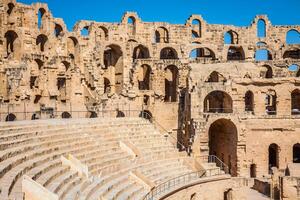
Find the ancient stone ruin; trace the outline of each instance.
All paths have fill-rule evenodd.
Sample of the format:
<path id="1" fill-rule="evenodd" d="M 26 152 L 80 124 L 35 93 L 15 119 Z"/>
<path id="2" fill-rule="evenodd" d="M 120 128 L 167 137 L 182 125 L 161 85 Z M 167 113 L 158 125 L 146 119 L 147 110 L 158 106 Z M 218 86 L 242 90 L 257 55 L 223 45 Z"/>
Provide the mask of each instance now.
<path id="1" fill-rule="evenodd" d="M 173 24 L 162 22 L 145 22 L 134 12 L 125 13 L 120 22 L 112 23 L 89 21 L 79 21 L 70 32 L 62 19 L 53 17 L 46 4 L 38 3 L 27 5 L 11 0 L 1 0 L 0 5 L 0 134 L 0 199 L 36 199 L 40 196 L 50 199 L 157 199 L 161 184 L 188 173 L 190 182 L 184 182 L 184 189 L 166 191 L 158 198 L 169 199 L 246 199 L 250 187 L 275 199 L 293 200 L 300 197 L 300 108 L 300 26 L 273 25 L 266 15 L 257 15 L 247 27 L 209 24 L 200 15 L 191 15 L 184 24 Z M 189 187 L 192 175 L 200 178 L 200 182 Z M 290 35 L 297 35 L 298 41 L 290 41 Z M 68 138 L 74 146 L 59 146 L 68 144 Z"/>

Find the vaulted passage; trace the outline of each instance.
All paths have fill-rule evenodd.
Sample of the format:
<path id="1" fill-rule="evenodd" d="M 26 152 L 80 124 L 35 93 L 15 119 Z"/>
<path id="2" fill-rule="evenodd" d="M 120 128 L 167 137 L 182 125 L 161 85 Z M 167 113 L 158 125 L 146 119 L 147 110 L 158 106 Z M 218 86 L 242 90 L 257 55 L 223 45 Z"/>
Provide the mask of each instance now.
<path id="1" fill-rule="evenodd" d="M 178 76 L 178 71 L 177 67 L 172 65 L 165 68 L 165 102 L 176 102 L 177 100 L 177 94 Z"/>
<path id="2" fill-rule="evenodd" d="M 150 83 L 151 67 L 148 65 L 141 65 L 143 66 L 139 67 L 138 74 L 138 84 L 139 90 L 149 90 L 150 88 Z"/>
<path id="3" fill-rule="evenodd" d="M 222 91 L 213 91 L 207 95 L 204 101 L 204 112 L 209 113 L 231 113 L 233 112 L 232 107 L 232 100 L 230 96 L 226 93 Z"/>
<path id="4" fill-rule="evenodd" d="M 220 119 L 211 124 L 211 125 L 209 129 L 209 154 L 211 155 L 215 155 L 223 161 L 228 167 L 230 172 L 233 176 L 237 176 L 237 129 L 233 122 L 229 120 L 225 119 Z"/>

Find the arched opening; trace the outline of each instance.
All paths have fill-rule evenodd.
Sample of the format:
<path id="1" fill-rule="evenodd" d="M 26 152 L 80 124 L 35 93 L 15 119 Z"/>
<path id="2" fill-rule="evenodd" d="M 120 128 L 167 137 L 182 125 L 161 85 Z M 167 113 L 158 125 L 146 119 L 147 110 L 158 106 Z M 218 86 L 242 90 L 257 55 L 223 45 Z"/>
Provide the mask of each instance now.
<path id="1" fill-rule="evenodd" d="M 145 59 L 151 57 L 149 56 L 149 52 L 148 48 L 142 45 L 138 45 L 138 46 L 134 48 L 133 55 L 133 60 L 138 59 Z"/>
<path id="2" fill-rule="evenodd" d="M 104 52 L 104 64 L 106 69 L 111 66 L 114 67 L 115 71 L 115 91 L 118 95 L 119 94 L 122 92 L 123 80 L 123 57 L 122 52 L 120 47 L 116 45 L 111 45 L 107 46 L 105 51 Z"/>
<path id="3" fill-rule="evenodd" d="M 11 113 L 9 113 L 6 117 L 5 121 L 16 121 L 17 119 L 15 115 Z"/>
<path id="4" fill-rule="evenodd" d="M 224 34 L 224 44 L 238 44 L 238 34 L 234 31 L 231 30 L 227 32 Z"/>
<path id="5" fill-rule="evenodd" d="M 166 47 L 162 49 L 160 53 L 160 59 L 177 59 L 178 57 L 177 53 L 175 49 L 168 47 Z"/>
<path id="6" fill-rule="evenodd" d="M 288 67 L 288 71 L 293 74 L 296 74 L 296 78 L 297 77 L 297 73 L 299 70 L 299 66 L 295 64 L 293 64 Z"/>
<path id="7" fill-rule="evenodd" d="M 136 20 L 134 16 L 130 16 L 129 18 L 128 16 L 127 23 L 129 29 L 129 33 L 132 35 L 134 35 L 136 31 Z"/>
<path id="8" fill-rule="evenodd" d="M 61 116 L 61 117 L 65 119 L 72 118 L 71 114 L 68 112 L 63 112 Z"/>
<path id="9" fill-rule="evenodd" d="M 167 29 L 163 27 L 159 27 L 155 32 L 155 42 L 158 43 L 168 43 L 169 41 L 169 34 Z"/>
<path id="10" fill-rule="evenodd" d="M 297 30 L 293 29 L 291 30 L 289 30 L 286 35 L 286 43 L 290 45 L 291 44 L 300 44 L 300 34 Z"/>
<path id="11" fill-rule="evenodd" d="M 283 59 L 300 59 L 300 49 L 294 48 L 295 49 L 291 49 L 284 52 Z"/>
<path id="12" fill-rule="evenodd" d="M 46 12 L 47 11 L 43 8 L 40 8 L 38 11 L 38 29 L 42 29 L 43 27 L 44 16 Z"/>
<path id="13" fill-rule="evenodd" d="M 94 111 L 90 111 L 89 114 L 90 112 L 89 118 L 97 118 L 98 116 L 96 112 Z"/>
<path id="14" fill-rule="evenodd" d="M 67 40 L 67 47 L 68 55 L 72 58 L 70 59 L 75 59 L 75 57 L 77 54 L 78 44 L 78 40 L 74 37 L 68 37 Z"/>
<path id="15" fill-rule="evenodd" d="M 215 58 L 215 53 L 211 50 L 208 48 L 195 48 L 197 49 L 193 49 L 190 53 L 189 57 L 192 59 L 202 59 L 200 58 L 210 59 L 214 60 Z"/>
<path id="16" fill-rule="evenodd" d="M 252 91 L 247 91 L 245 94 L 245 99 L 244 97 L 245 105 L 245 111 L 249 111 L 253 112 L 254 110 L 254 96 Z"/>
<path id="17" fill-rule="evenodd" d="M 176 66 L 172 65 L 167 67 L 166 67 L 164 71 L 165 71 L 165 96 L 164 101 L 167 102 L 176 102 L 177 100 L 177 94 L 178 76 L 178 69 Z"/>
<path id="18" fill-rule="evenodd" d="M 223 75 L 222 75 L 219 73 L 215 71 L 213 71 L 210 75 L 206 81 L 207 82 L 224 82 L 222 83 L 226 82 L 226 80 Z"/>
<path id="19" fill-rule="evenodd" d="M 144 118 L 150 120 L 151 120 L 153 116 L 152 117 L 152 113 L 148 110 L 143 110 L 142 112 L 141 110 L 139 117 Z"/>
<path id="20" fill-rule="evenodd" d="M 110 82 L 108 78 L 104 77 L 104 92 L 105 94 L 109 94 L 111 91 L 111 86 Z"/>
<path id="21" fill-rule="evenodd" d="M 269 156 L 267 157 L 269 158 L 268 165 L 269 172 L 271 175 L 271 171 L 272 167 L 280 168 L 279 167 L 279 148 L 277 144 L 274 143 L 270 145 L 268 149 Z"/>
<path id="22" fill-rule="evenodd" d="M 34 113 L 31 118 L 31 120 L 38 120 L 39 119 L 39 115 L 36 113 Z"/>
<path id="23" fill-rule="evenodd" d="M 148 106 L 150 102 L 150 96 L 148 95 L 144 95 L 143 98 L 143 105 Z"/>
<path id="24" fill-rule="evenodd" d="M 122 111 L 118 110 L 117 111 L 117 115 L 116 116 L 117 118 L 121 118 L 125 117 L 125 115 Z"/>
<path id="25" fill-rule="evenodd" d="M 7 8 L 8 6 L 7 13 L 9 15 L 11 15 L 15 6 L 13 3 L 8 3 Z"/>
<path id="26" fill-rule="evenodd" d="M 139 90 L 150 90 L 150 80 L 151 82 L 150 76 L 152 71 L 150 66 L 144 64 L 139 67 L 138 74 L 138 84 Z"/>
<path id="27" fill-rule="evenodd" d="M 60 36 L 62 34 L 63 30 L 62 26 L 58 24 L 55 24 L 55 28 L 54 33 L 56 37 Z"/>
<path id="28" fill-rule="evenodd" d="M 273 90 L 269 90 L 266 95 L 265 103 L 266 107 L 266 113 L 269 115 L 276 115 L 277 105 L 277 96 L 275 91 Z"/>
<path id="29" fill-rule="evenodd" d="M 219 119 L 210 125 L 209 132 L 209 154 L 217 156 L 219 158 L 227 165 L 232 176 L 237 176 L 237 129 L 233 122 L 227 119 Z"/>
<path id="30" fill-rule="evenodd" d="M 300 91 L 299 89 L 295 89 L 291 94 L 291 111 L 292 115 L 299 115 L 300 113 Z"/>
<path id="31" fill-rule="evenodd" d="M 102 26 L 101 27 L 100 25 L 99 30 L 97 37 L 98 41 L 101 41 L 108 40 L 108 32 L 107 28 L 106 28 Z"/>
<path id="32" fill-rule="evenodd" d="M 293 163 L 300 163 L 300 144 L 298 143 L 294 145 L 293 146 Z"/>
<path id="33" fill-rule="evenodd" d="M 45 50 L 46 44 L 48 40 L 47 36 L 43 34 L 42 34 L 38 36 L 36 40 L 36 45 L 37 45 L 39 46 L 39 50 L 42 52 L 46 51 Z"/>
<path id="34" fill-rule="evenodd" d="M 201 25 L 201 21 L 197 19 L 193 19 L 192 22 L 192 34 L 193 38 L 200 38 L 202 35 Z"/>
<path id="35" fill-rule="evenodd" d="M 81 36 L 87 37 L 89 34 L 89 26 L 86 26 L 82 28 L 80 32 Z"/>
<path id="36" fill-rule="evenodd" d="M 227 189 L 224 193 L 224 198 L 222 199 L 227 200 L 233 200 L 233 192 L 231 188 L 229 189 Z"/>
<path id="37" fill-rule="evenodd" d="M 7 31 L 5 35 L 6 41 L 6 45 L 7 55 L 9 55 L 14 52 L 15 48 L 14 47 L 16 46 L 14 45 L 17 38 L 18 38 L 18 34 L 17 36 L 16 32 L 12 31 Z"/>
<path id="38" fill-rule="evenodd" d="M 250 177 L 252 178 L 256 178 L 256 164 L 251 164 L 250 167 Z"/>
<path id="39" fill-rule="evenodd" d="M 262 71 L 260 72 L 261 74 L 259 75 L 263 78 L 265 78 L 269 79 L 273 78 L 273 71 L 271 66 L 265 65 L 263 66 L 262 67 Z"/>
<path id="40" fill-rule="evenodd" d="M 227 60 L 232 60 L 230 61 L 239 60 L 245 60 L 245 58 L 244 51 L 242 47 L 235 47 L 231 46 L 228 50 L 227 56 Z"/>
<path id="41" fill-rule="evenodd" d="M 266 49 L 258 49 L 257 51 L 256 49 L 255 56 L 255 60 L 258 61 L 265 61 L 272 60 L 272 54 Z"/>
<path id="42" fill-rule="evenodd" d="M 266 24 L 265 20 L 261 19 L 259 19 L 257 23 L 257 37 L 260 38 L 265 38 L 266 36 Z"/>
<path id="43" fill-rule="evenodd" d="M 205 97 L 204 102 L 204 112 L 207 113 L 231 113 L 233 112 L 232 105 L 232 100 L 230 96 L 226 93 L 222 91 L 212 91 Z"/>

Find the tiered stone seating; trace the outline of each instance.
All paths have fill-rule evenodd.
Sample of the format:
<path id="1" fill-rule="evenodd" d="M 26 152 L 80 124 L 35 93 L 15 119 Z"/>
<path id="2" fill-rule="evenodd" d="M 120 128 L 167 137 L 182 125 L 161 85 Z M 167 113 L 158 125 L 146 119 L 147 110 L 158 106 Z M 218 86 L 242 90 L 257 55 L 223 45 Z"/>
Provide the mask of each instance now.
<path id="1" fill-rule="evenodd" d="M 139 118 L 120 118 L 102 119 L 72 119 L 28 121 L 22 121 L 6 123 L 0 123 L 0 187 L 1 191 L 0 199 L 22 199 L 22 178 L 25 174 L 52 192 L 58 195 L 60 199 L 109 199 L 142 199 L 150 189 L 132 177 L 131 172 L 137 171 L 155 185 L 162 183 L 169 179 L 193 171 L 184 161 L 189 158 L 178 152 L 171 142 L 160 133 L 149 121 Z M 67 157 L 71 155 L 88 167 L 89 177 L 82 176 L 77 171 L 62 163 L 61 156 Z M 120 147 L 122 141 L 130 142 L 141 154 L 134 156 Z"/>

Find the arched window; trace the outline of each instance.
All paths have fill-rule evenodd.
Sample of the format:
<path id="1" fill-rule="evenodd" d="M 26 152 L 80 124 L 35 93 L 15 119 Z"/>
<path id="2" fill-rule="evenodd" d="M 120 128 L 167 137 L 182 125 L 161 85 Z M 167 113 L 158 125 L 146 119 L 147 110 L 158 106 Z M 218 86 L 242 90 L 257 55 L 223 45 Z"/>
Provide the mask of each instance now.
<path id="1" fill-rule="evenodd" d="M 252 91 L 247 91 L 245 94 L 244 100 L 245 102 L 245 111 L 249 111 L 253 112 L 254 110 L 254 96 Z"/>
<path id="2" fill-rule="evenodd" d="M 89 35 L 89 26 L 86 26 L 82 28 L 80 32 L 81 36 L 84 36 L 85 37 Z"/>
<path id="3" fill-rule="evenodd" d="M 299 115 L 300 113 L 300 90 L 298 89 L 294 90 L 291 94 L 291 111 L 292 115 Z"/>
<path id="4" fill-rule="evenodd" d="M 300 49 L 296 48 L 295 48 L 288 50 L 284 52 L 283 58 L 286 59 L 300 59 Z"/>
<path id="5" fill-rule="evenodd" d="M 106 28 L 102 26 L 99 27 L 99 32 L 97 36 L 98 37 L 98 41 L 101 41 L 108 40 L 108 32 L 107 28 Z"/>
<path id="6" fill-rule="evenodd" d="M 233 112 L 232 105 L 232 98 L 226 93 L 222 91 L 215 91 L 211 92 L 205 97 L 204 102 L 204 112 L 207 113 L 231 113 Z"/>
<path id="7" fill-rule="evenodd" d="M 275 91 L 273 90 L 269 90 L 266 94 L 265 102 L 266 108 L 266 113 L 269 115 L 276 115 L 277 105 L 277 96 Z"/>
<path id="8" fill-rule="evenodd" d="M 214 60 L 215 58 L 215 54 L 211 49 L 207 48 L 195 48 L 197 49 L 193 49 L 190 53 L 189 57 L 191 58 L 189 59 L 202 59 L 200 58 L 210 59 Z"/>
<path id="9" fill-rule="evenodd" d="M 238 34 L 234 31 L 231 30 L 227 32 L 224 34 L 224 44 L 238 44 Z"/>
<path id="10" fill-rule="evenodd" d="M 265 61 L 272 60 L 272 54 L 266 49 L 258 49 L 255 53 L 255 60 L 258 61 Z"/>
<path id="11" fill-rule="evenodd" d="M 56 24 L 55 25 L 55 29 L 54 33 L 56 37 L 60 36 L 63 30 L 64 29 L 60 26 L 62 25 Z"/>
<path id="12" fill-rule="evenodd" d="M 265 71 L 264 72 L 264 78 L 270 79 L 273 78 L 273 71 L 271 67 L 267 65 L 265 65 L 263 66 Z"/>
<path id="13" fill-rule="evenodd" d="M 172 48 L 168 47 L 164 48 L 163 48 L 160 53 L 160 59 L 177 59 L 178 57 L 176 50 Z"/>
<path id="14" fill-rule="evenodd" d="M 16 121 L 17 119 L 15 115 L 11 113 L 9 113 L 6 117 L 5 121 Z"/>
<path id="15" fill-rule="evenodd" d="M 177 100 L 177 95 L 178 77 L 178 68 L 175 66 L 171 65 L 171 66 L 166 67 L 164 71 L 165 71 L 165 99 L 164 97 L 165 102 L 176 102 Z"/>
<path id="16" fill-rule="evenodd" d="M 46 51 L 45 50 L 46 44 L 48 40 L 47 36 L 43 34 L 42 34 L 38 36 L 36 40 L 36 45 L 37 45 L 39 46 L 39 50 L 42 52 Z"/>
<path id="17" fill-rule="evenodd" d="M 210 75 L 206 81 L 207 82 L 226 82 L 226 78 L 225 80 L 224 76 L 219 73 L 215 71 L 213 71 Z"/>
<path id="18" fill-rule="evenodd" d="M 293 146 L 293 163 L 300 163 L 300 144 L 298 143 L 294 145 Z"/>
<path id="19" fill-rule="evenodd" d="M 75 59 L 76 54 L 77 56 L 78 46 L 78 40 L 74 37 L 68 37 L 67 40 L 67 48 L 68 54 L 71 59 Z"/>
<path id="20" fill-rule="evenodd" d="M 142 45 L 138 45 L 138 46 L 134 48 L 133 55 L 133 60 L 138 59 L 145 59 L 151 57 L 149 56 L 149 52 L 148 48 Z"/>
<path id="21" fill-rule="evenodd" d="M 158 43 L 168 43 L 169 41 L 169 34 L 167 29 L 163 27 L 159 27 L 155 32 L 155 42 Z"/>
<path id="22" fill-rule="evenodd" d="M 202 35 L 201 30 L 202 32 L 201 28 L 201 24 L 200 20 L 196 19 L 193 19 L 192 22 L 192 36 L 195 38 L 200 38 Z"/>
<path id="23" fill-rule="evenodd" d="M 242 47 L 232 47 L 232 46 L 228 49 L 227 60 L 235 61 L 233 60 L 245 60 L 245 58 L 244 51 Z"/>
<path id="24" fill-rule="evenodd" d="M 150 83 L 151 67 L 149 65 L 145 65 L 145 64 L 139 67 L 138 76 L 138 84 L 139 90 L 150 90 Z"/>
<path id="25" fill-rule="evenodd" d="M 259 19 L 257 23 L 257 36 L 258 38 L 262 38 L 266 37 L 266 23 L 263 19 Z"/>
<path id="26" fill-rule="evenodd" d="M 15 41 L 17 40 L 18 36 L 16 33 L 17 32 L 12 31 L 8 31 L 8 33 L 7 31 L 5 35 L 6 41 L 6 45 L 7 55 L 8 55 L 14 52 L 15 48 Z"/>
<path id="27" fill-rule="evenodd" d="M 299 69 L 299 66 L 295 64 L 293 64 L 288 67 L 288 71 L 292 73 L 297 73 Z"/>
<path id="28" fill-rule="evenodd" d="M 44 8 L 40 8 L 38 11 L 38 29 L 44 28 L 43 27 L 44 16 L 46 12 Z"/>
<path id="29" fill-rule="evenodd" d="M 65 119 L 72 118 L 71 114 L 68 112 L 63 112 L 61 116 L 61 117 Z"/>
<path id="30" fill-rule="evenodd" d="M 297 30 L 291 29 L 293 30 L 289 30 L 286 35 L 286 43 L 289 44 L 300 44 L 300 34 Z"/>

